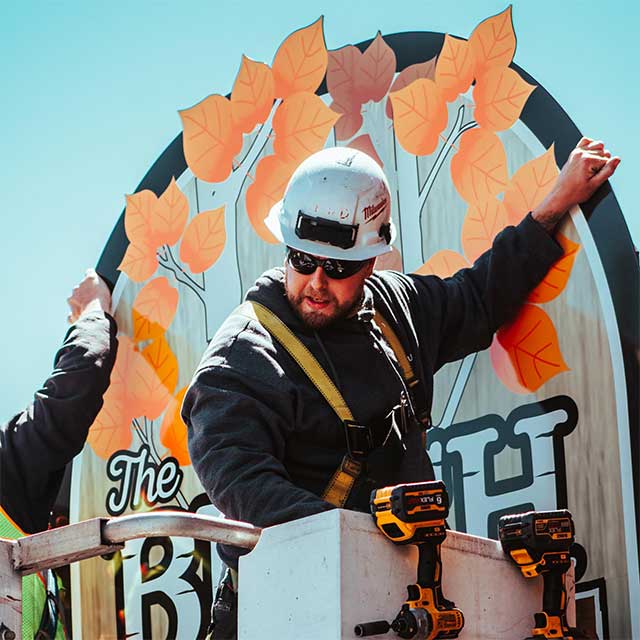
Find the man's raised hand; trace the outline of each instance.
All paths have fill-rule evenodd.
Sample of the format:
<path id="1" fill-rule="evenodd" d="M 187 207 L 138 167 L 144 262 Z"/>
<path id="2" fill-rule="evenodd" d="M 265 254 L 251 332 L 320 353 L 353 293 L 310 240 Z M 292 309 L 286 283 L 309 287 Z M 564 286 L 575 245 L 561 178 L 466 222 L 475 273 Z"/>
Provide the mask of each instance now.
<path id="1" fill-rule="evenodd" d="M 106 312 L 110 312 L 111 306 L 111 297 L 110 292 L 107 286 L 94 269 L 87 269 L 84 279 L 77 285 L 73 288 L 71 296 L 67 300 L 71 310 L 68 316 L 68 321 L 71 323 L 75 322 L 83 313 L 96 310 Z"/>
<path id="2" fill-rule="evenodd" d="M 532 217 L 549 231 L 553 230 L 564 214 L 574 206 L 588 200 L 593 194 L 615 171 L 620 162 L 620 157 L 612 157 L 610 153 L 605 147 L 603 142 L 583 137 L 571 153 L 560 173 L 552 190 L 538 207 L 533 210 Z"/>

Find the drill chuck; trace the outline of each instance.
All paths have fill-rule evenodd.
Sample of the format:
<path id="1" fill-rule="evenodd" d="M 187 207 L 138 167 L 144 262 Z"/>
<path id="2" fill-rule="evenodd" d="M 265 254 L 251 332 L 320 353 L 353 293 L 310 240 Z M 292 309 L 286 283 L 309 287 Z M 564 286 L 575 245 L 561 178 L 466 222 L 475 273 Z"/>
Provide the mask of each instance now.
<path id="1" fill-rule="evenodd" d="M 361 623 L 355 626 L 354 632 L 357 637 L 362 637 L 385 634 L 391 629 L 391 625 L 385 620 L 364 623 Z"/>

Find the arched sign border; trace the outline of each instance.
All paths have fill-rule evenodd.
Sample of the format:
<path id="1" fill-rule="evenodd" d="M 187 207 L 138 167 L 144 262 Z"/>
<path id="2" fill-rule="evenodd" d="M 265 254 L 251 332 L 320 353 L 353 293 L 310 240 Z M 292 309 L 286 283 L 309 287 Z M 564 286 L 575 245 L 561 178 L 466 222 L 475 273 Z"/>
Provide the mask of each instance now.
<path id="1" fill-rule="evenodd" d="M 614 193 L 607 181 L 581 209 L 586 218 L 604 270 L 615 313 L 618 332 L 620 337 L 626 384 L 629 437 L 634 505 L 640 504 L 640 405 L 639 401 L 640 371 L 637 355 L 640 351 L 640 275 L 637 258 L 630 235 Z M 526 81 L 537 86 L 522 112 L 520 119 L 546 149 L 554 145 L 557 165 L 562 166 L 582 134 L 566 113 L 541 84 L 513 62 L 510 66 Z M 444 34 L 431 32 L 406 32 L 384 36 L 384 41 L 395 51 L 398 72 L 410 65 L 428 60 L 439 54 L 444 41 Z M 148 189 L 159 195 L 164 191 L 173 176 L 179 176 L 187 169 L 181 132 L 169 145 L 140 182 L 136 191 Z M 120 274 L 117 268 L 121 261 L 129 243 L 125 231 L 123 210 L 110 236 L 97 265 L 98 272 L 114 285 Z M 635 508 L 636 553 L 640 548 L 640 509 Z M 370 39 L 354 45 L 364 52 L 371 43 Z M 328 92 L 325 80 L 316 91 L 320 96 Z"/>

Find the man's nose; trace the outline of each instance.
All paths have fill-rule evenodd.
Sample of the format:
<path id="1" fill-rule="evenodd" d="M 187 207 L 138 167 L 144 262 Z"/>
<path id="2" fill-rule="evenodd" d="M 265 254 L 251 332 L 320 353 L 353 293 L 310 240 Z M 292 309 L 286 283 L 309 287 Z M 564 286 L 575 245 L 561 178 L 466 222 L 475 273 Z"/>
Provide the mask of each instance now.
<path id="1" fill-rule="evenodd" d="M 317 266 L 311 277 L 310 284 L 316 289 L 322 289 L 326 287 L 327 283 L 327 277 L 324 270 L 321 266 Z"/>

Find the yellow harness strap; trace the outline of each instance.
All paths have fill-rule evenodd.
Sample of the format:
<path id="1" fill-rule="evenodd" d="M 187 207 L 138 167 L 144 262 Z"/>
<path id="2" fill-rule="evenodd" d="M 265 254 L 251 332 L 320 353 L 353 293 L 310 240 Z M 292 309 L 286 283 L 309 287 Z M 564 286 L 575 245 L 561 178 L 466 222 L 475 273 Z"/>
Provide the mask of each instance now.
<path id="1" fill-rule="evenodd" d="M 252 301 L 246 301 L 234 313 L 260 322 L 279 343 L 286 349 L 327 401 L 342 422 L 355 420 L 342 395 L 315 357 L 285 324 L 267 307 Z M 337 507 L 343 507 L 357 478 L 362 471 L 362 463 L 346 453 L 323 493 L 322 498 Z M 398 338 L 393 330 L 381 316 L 377 313 L 376 321 L 397 358 L 407 383 L 412 386 L 417 382 L 410 364 Z"/>
<path id="2" fill-rule="evenodd" d="M 393 329 L 386 320 L 380 313 L 376 313 L 375 318 L 375 322 L 379 327 L 384 337 L 391 347 L 399 363 L 405 381 L 410 388 L 416 385 L 419 380 L 415 376 L 412 367 L 399 339 Z"/>
<path id="3" fill-rule="evenodd" d="M 248 301 L 241 305 L 237 311 L 241 315 L 258 320 L 280 343 L 294 359 L 325 398 L 342 422 L 347 420 L 354 421 L 353 416 L 340 392 L 314 356 L 285 324 L 271 310 L 256 302 Z"/>

